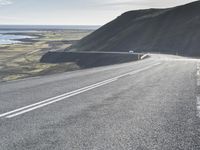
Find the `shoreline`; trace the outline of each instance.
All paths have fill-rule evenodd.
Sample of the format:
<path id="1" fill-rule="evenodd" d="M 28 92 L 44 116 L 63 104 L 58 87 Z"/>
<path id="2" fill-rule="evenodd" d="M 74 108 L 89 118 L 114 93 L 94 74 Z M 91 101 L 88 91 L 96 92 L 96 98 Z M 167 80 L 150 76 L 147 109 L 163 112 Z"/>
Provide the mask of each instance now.
<path id="1" fill-rule="evenodd" d="M 29 32 L 25 33 L 24 31 L 19 33 L 20 32 L 10 32 L 6 35 L 19 35 L 32 36 L 35 38 L 29 38 L 17 39 L 18 43 L 2 45 L 0 43 L 0 81 L 9 81 L 26 78 L 34 76 L 46 75 L 64 72 L 81 69 L 74 63 L 51 64 L 45 64 L 40 62 L 41 57 L 46 53 L 50 51 L 63 51 L 71 45 L 75 43 L 79 40 L 91 33 L 93 30 L 89 32 L 86 30 L 77 31 L 73 30 L 48 30 L 48 32 L 39 31 L 37 32 Z"/>
<path id="2" fill-rule="evenodd" d="M 39 42 L 42 38 L 45 38 L 44 34 L 49 33 L 53 33 L 64 32 L 68 31 L 76 33 L 77 32 L 81 34 L 81 33 L 92 32 L 96 30 L 88 29 L 49 29 L 41 30 L 43 29 L 31 30 L 26 30 L 28 31 L 22 30 L 19 32 L 15 32 L 18 31 L 15 29 L 13 29 L 13 32 L 3 33 L 0 32 L 0 34 L 4 35 L 19 36 L 29 36 L 24 38 L 18 39 L 9 39 L 10 41 L 14 41 L 8 44 L 0 44 L 0 46 L 5 45 L 18 44 L 22 44 L 22 43 L 26 44 Z M 65 44 L 73 44 L 78 41 L 76 40 L 58 40 L 59 42 L 63 42 Z M 0 31 L 8 31 L 5 29 L 0 29 Z M 57 42 L 56 39 L 55 41 L 51 41 L 53 42 Z M 29 31 L 31 32 L 28 32 Z"/>

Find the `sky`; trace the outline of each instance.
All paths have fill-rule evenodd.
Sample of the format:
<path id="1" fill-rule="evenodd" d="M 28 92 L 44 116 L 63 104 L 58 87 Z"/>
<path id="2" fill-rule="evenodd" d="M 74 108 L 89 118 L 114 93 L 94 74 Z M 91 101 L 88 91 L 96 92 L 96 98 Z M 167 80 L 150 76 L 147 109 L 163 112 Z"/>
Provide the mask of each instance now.
<path id="1" fill-rule="evenodd" d="M 102 25 L 112 20 L 121 14 L 127 11 L 132 10 L 151 8 L 163 8 L 176 6 L 191 2 L 196 0 L 0 0 L 0 24 L 8 25 L 9 24 L 14 25 L 18 24 L 23 25 Z"/>

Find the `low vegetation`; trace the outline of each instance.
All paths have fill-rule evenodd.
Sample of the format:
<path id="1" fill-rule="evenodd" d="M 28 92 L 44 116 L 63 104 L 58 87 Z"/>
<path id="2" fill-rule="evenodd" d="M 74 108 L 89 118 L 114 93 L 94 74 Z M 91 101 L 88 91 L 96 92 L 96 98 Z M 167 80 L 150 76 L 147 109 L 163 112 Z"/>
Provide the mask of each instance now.
<path id="1" fill-rule="evenodd" d="M 14 33 L 16 34 L 20 34 L 32 36 L 36 38 L 30 39 L 23 39 L 21 43 L 17 44 L 5 45 L 0 45 L 0 81 L 7 81 L 25 78 L 28 77 L 32 77 L 41 75 L 50 74 L 68 71 L 75 70 L 79 68 L 75 63 L 50 64 L 45 64 L 39 62 L 42 55 L 51 50 L 57 51 L 61 51 L 65 49 L 78 40 L 79 40 L 93 31 L 85 30 L 50 30 L 48 31 L 29 32 L 25 33 Z"/>

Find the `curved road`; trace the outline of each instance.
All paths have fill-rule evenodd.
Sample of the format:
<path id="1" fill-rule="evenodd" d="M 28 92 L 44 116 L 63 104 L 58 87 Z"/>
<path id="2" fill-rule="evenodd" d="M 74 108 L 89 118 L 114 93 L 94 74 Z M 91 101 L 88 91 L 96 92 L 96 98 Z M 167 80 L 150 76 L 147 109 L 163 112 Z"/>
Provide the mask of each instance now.
<path id="1" fill-rule="evenodd" d="M 152 54 L 150 58 L 140 61 L 110 66 L 95 68 L 48 76 L 33 78 L 0 84 L 0 149 L 5 150 L 99 150 L 178 150 L 200 150 L 200 61 L 198 60 L 175 56 Z"/>

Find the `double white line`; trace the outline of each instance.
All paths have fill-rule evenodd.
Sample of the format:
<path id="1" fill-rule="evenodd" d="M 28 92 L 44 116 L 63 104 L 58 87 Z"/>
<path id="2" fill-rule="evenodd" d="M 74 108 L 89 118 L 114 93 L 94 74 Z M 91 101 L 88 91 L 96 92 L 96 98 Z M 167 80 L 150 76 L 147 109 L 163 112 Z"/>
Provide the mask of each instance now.
<path id="1" fill-rule="evenodd" d="M 93 84 L 89 86 L 84 87 L 70 92 L 65 93 L 61 95 L 44 100 L 30 105 L 13 110 L 2 114 L 0 114 L 0 118 L 4 117 L 7 118 L 12 118 L 23 114 L 37 109 L 63 100 L 70 97 L 83 93 L 102 86 L 113 82 L 118 80 L 118 79 L 128 75 L 133 75 L 135 74 L 151 68 L 155 66 L 160 65 L 160 63 L 155 63 L 157 64 L 153 64 L 144 68 L 129 72 L 113 78 L 100 82 Z"/>
<path id="2" fill-rule="evenodd" d="M 200 63 L 197 63 L 197 75 L 196 73 L 197 77 L 197 87 L 200 87 Z M 197 116 L 200 117 L 200 95 L 197 95 Z M 199 92 L 199 91 L 198 90 L 198 92 Z"/>

